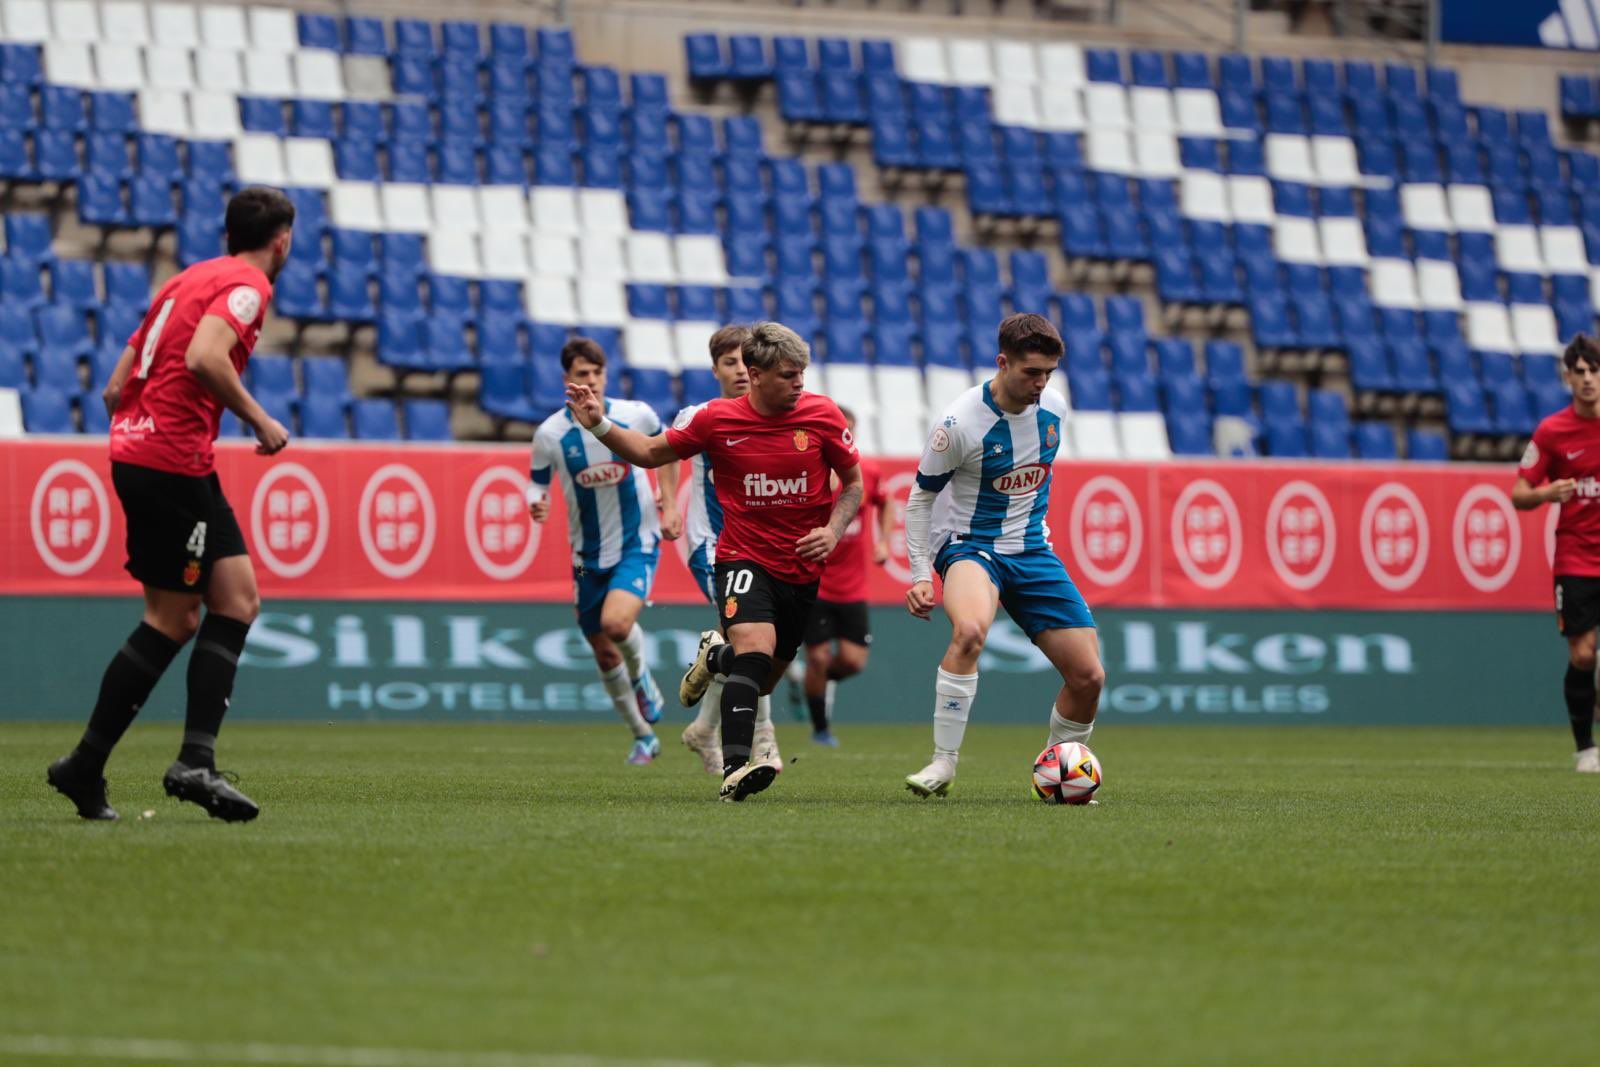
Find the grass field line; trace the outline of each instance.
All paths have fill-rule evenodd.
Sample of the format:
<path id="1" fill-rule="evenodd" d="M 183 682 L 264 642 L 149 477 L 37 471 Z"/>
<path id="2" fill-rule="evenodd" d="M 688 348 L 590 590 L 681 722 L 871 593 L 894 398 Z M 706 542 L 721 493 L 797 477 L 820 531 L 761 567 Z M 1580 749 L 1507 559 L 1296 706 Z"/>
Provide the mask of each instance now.
<path id="1" fill-rule="evenodd" d="M 256 1042 L 238 1043 L 119 1037 L 92 1037 L 0 1034 L 0 1054 L 80 1060 L 113 1060 L 170 1063 L 206 1063 L 225 1062 L 306 1067 L 713 1067 L 712 1061 L 510 1052 L 457 1052 L 442 1050 L 301 1045 Z M 764 1067 L 806 1067 L 799 1064 L 768 1064 Z M 763 1067 L 752 1063 L 740 1063 L 733 1067 Z"/>

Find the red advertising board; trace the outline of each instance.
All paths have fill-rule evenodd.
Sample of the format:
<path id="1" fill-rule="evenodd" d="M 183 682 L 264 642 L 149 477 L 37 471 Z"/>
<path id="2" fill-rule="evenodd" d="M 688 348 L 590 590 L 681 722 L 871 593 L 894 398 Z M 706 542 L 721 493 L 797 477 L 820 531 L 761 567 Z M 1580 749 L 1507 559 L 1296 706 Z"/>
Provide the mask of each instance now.
<path id="1" fill-rule="evenodd" d="M 1063 463 L 1054 468 L 1049 520 L 1055 546 L 1092 606 L 1420 609 L 1548 609 L 1555 509 L 1519 514 L 1509 504 L 1515 469 L 1507 466 L 1248 463 Z M 297 445 L 276 458 L 259 458 L 248 445 L 221 445 L 218 472 L 252 551 L 266 597 L 560 601 L 572 596 L 570 553 L 559 497 L 548 524 L 532 525 L 522 501 L 528 454 L 516 446 Z M 0 445 L 0 491 L 6 507 L 0 539 L 0 591 L 9 594 L 124 594 L 135 588 L 122 568 L 124 534 L 103 440 L 33 439 Z M 685 567 L 682 544 L 665 546 L 654 599 L 690 603 L 700 598 Z M 900 603 L 909 573 L 898 536 L 890 563 L 872 578 L 875 601 Z M 883 460 L 886 488 L 898 508 L 910 488 L 913 463 Z"/>

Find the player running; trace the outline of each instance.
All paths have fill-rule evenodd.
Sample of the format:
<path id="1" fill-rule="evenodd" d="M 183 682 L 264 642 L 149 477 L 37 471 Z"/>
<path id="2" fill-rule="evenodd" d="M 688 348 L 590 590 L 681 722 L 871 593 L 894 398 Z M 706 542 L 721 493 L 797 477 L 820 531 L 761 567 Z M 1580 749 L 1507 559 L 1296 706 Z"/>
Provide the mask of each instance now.
<path id="1" fill-rule="evenodd" d="M 48 767 L 48 782 L 73 802 L 84 819 L 115 820 L 103 774 L 109 756 L 182 646 L 196 638 L 187 669 L 187 708 L 182 745 L 162 781 L 165 792 L 229 822 L 253 820 L 260 808 L 215 768 L 215 742 L 230 701 L 240 655 L 260 605 L 256 579 L 241 531 L 215 472 L 214 445 L 224 407 L 255 431 L 258 455 L 275 455 L 289 444 L 290 431 L 266 413 L 240 380 L 262 327 L 274 281 L 289 255 L 295 209 L 279 190 L 250 186 L 232 197 L 224 215 L 228 254 L 191 266 L 164 284 L 121 354 L 102 396 L 111 418 L 110 447 L 112 481 L 126 518 L 127 571 L 144 586 L 144 617 L 106 667 L 89 725 L 74 751 Z"/>
<path id="2" fill-rule="evenodd" d="M 714 578 L 722 631 L 705 631 L 695 658 L 679 687 L 685 707 L 702 698 L 715 674 L 727 675 L 722 697 L 723 800 L 740 801 L 770 785 L 782 766 L 752 750 L 758 700 L 770 692 L 799 647 L 824 563 L 854 518 L 862 498 L 861 473 L 853 437 L 834 401 L 802 390 L 810 353 L 804 341 L 786 326 L 770 322 L 756 325 L 741 350 L 751 385 L 745 396 L 713 400 L 683 423 L 651 438 L 609 419 L 594 391 L 580 382 L 567 387 L 573 417 L 619 455 L 640 466 L 657 467 L 705 452 L 711 460 L 724 525 L 717 544 Z M 829 471 L 841 477 L 837 497 L 830 488 Z"/>
<path id="3" fill-rule="evenodd" d="M 1563 688 L 1575 747 L 1575 769 L 1581 773 L 1600 774 L 1600 754 L 1594 739 L 1596 692 L 1596 627 L 1600 622 L 1600 420 L 1600 347 L 1592 337 L 1579 335 L 1566 348 L 1562 359 L 1573 394 L 1573 404 L 1541 420 L 1523 456 L 1511 497 L 1514 507 L 1527 511 L 1551 502 L 1560 504 L 1553 563 L 1555 602 L 1558 627 L 1568 644 L 1568 661 Z"/>
<path id="4" fill-rule="evenodd" d="M 1049 742 L 1088 742 L 1104 678 L 1093 616 L 1050 544 L 1046 518 L 1052 465 L 1061 440 L 1066 404 L 1045 386 L 1063 354 L 1062 340 L 1049 321 L 1035 314 L 1015 314 L 1001 322 L 995 377 L 957 397 L 931 431 L 905 511 L 906 544 L 914 582 L 906 597 L 909 612 L 927 620 L 936 601 L 930 572 L 939 571 L 952 637 L 936 674 L 933 761 L 905 779 L 907 788 L 920 797 L 946 795 L 955 776 L 959 750 L 977 688 L 979 657 L 999 605 L 1060 672 L 1063 682 L 1050 713 Z"/>
<path id="5" fill-rule="evenodd" d="M 717 537 L 723 525 L 723 512 L 717 496 L 708 456 L 704 451 L 691 459 L 691 490 L 684 531 L 690 547 L 688 563 L 697 585 L 713 606 L 716 602 L 713 570 Z M 715 677 L 701 699 L 695 719 L 683 730 L 682 743 L 701 756 L 706 772 L 721 775 L 723 763 L 720 735 L 720 703 L 724 677 Z M 750 335 L 749 327 L 729 324 L 715 332 L 709 342 L 713 370 L 724 398 L 737 398 L 749 392 L 749 378 L 743 362 L 742 345 Z M 782 768 L 771 717 L 771 697 L 764 694 L 758 702 L 753 747 L 758 756 Z M 679 412 L 675 423 L 685 426 L 705 405 L 699 404 Z"/>
<path id="6" fill-rule="evenodd" d="M 868 561 L 881 567 L 889 557 L 889 539 L 894 516 L 887 504 L 877 464 L 865 458 L 861 462 L 864 497 L 861 509 L 833 554 L 828 558 L 806 629 L 804 687 L 815 743 L 836 748 L 839 742 L 830 729 L 832 700 L 838 682 L 860 673 L 867 664 L 871 642 L 867 601 Z M 854 433 L 857 421 L 849 409 L 841 407 L 847 426 Z"/>
<path id="7" fill-rule="evenodd" d="M 574 422 L 566 409 L 546 419 L 535 433 L 527 498 L 532 520 L 541 524 L 549 517 L 552 469 L 560 472 L 573 556 L 575 603 L 580 629 L 592 648 L 601 679 L 616 710 L 635 738 L 625 762 L 632 765 L 648 765 L 660 754 L 660 743 L 650 726 L 661 718 L 663 699 L 645 661 L 643 632 L 637 621 L 654 583 L 660 538 L 675 539 L 682 530 L 676 502 L 677 468 L 661 470 L 659 504 L 647 473 L 629 465 Z M 560 355 L 565 384 L 587 388 L 595 398 L 605 398 L 606 353 L 594 340 L 578 337 L 565 343 Z M 640 427 L 643 432 L 660 433 L 662 423 L 654 410 L 638 400 L 596 400 L 617 425 Z"/>

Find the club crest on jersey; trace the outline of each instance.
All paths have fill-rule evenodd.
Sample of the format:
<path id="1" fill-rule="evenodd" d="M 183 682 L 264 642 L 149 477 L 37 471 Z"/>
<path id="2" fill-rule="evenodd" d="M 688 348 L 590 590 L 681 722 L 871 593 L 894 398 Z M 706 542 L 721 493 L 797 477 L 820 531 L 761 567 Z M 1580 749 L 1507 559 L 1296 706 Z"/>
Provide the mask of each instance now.
<path id="1" fill-rule="evenodd" d="M 802 430 L 794 431 L 793 438 L 794 444 L 797 451 L 806 451 L 809 445 L 809 435 L 807 431 Z"/>
<path id="2" fill-rule="evenodd" d="M 1058 432 L 1055 423 L 1049 423 L 1046 428 L 1046 445 L 1049 447 L 1055 447 L 1058 442 Z"/>
<path id="3" fill-rule="evenodd" d="M 1018 467 L 995 477 L 991 483 L 996 492 L 1011 496 L 1023 495 L 1037 490 L 1044 483 L 1049 469 L 1039 462 Z"/>
<path id="4" fill-rule="evenodd" d="M 201 564 L 199 560 L 191 559 L 187 564 L 183 573 L 183 581 L 186 586 L 192 586 L 196 585 L 200 576 L 201 568 Z"/>
<path id="5" fill-rule="evenodd" d="M 613 486 L 622 482 L 627 475 L 628 469 L 625 464 L 614 462 L 605 462 L 589 466 L 575 473 L 573 477 L 574 483 L 582 488 L 593 489 Z"/>
<path id="6" fill-rule="evenodd" d="M 732 618 L 736 615 L 738 608 L 738 602 L 736 596 L 728 596 L 725 601 L 723 614 L 725 618 Z"/>

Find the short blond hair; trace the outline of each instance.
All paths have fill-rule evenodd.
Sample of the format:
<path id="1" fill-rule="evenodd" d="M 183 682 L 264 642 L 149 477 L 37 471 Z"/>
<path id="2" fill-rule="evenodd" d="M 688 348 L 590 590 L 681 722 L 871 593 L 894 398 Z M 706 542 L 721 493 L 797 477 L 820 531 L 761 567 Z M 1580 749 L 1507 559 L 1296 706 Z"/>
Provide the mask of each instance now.
<path id="1" fill-rule="evenodd" d="M 742 347 L 743 359 L 747 367 L 768 371 L 783 363 L 803 368 L 809 366 L 810 358 L 808 345 L 796 332 L 781 323 L 768 321 L 754 325 Z"/>

